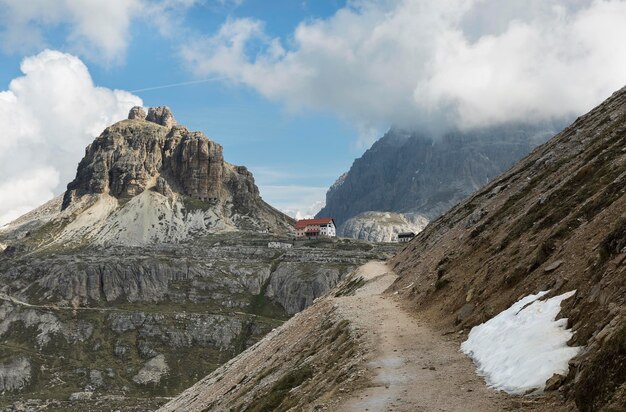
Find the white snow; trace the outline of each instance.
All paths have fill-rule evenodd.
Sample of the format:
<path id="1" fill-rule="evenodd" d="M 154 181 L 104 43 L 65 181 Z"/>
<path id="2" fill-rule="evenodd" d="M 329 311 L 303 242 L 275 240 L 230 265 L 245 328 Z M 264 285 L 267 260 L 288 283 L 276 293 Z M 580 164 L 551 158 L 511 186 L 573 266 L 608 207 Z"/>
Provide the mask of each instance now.
<path id="1" fill-rule="evenodd" d="M 543 390 L 547 379 L 556 373 L 566 375 L 568 370 L 568 361 L 579 353 L 580 347 L 567 347 L 567 341 L 572 337 L 572 332 L 566 328 L 567 319 L 556 320 L 562 301 L 574 295 L 573 291 L 543 301 L 537 300 L 549 292 L 545 291 L 523 298 L 507 309 L 488 321 L 473 328 L 465 342 L 461 346 L 462 352 L 471 357 L 477 366 L 477 373 L 483 376 L 490 387 L 512 394 L 523 394 L 532 389 Z"/>

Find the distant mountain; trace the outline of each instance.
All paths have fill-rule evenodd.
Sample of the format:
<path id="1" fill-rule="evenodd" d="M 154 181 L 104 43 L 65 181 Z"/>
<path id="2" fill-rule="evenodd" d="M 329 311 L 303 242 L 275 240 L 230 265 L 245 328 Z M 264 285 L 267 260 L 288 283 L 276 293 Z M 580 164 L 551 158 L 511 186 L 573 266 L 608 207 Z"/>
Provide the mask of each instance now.
<path id="1" fill-rule="evenodd" d="M 494 178 L 564 127 L 565 120 L 538 124 L 511 124 L 473 130 L 449 132 L 438 138 L 424 132 L 392 128 L 354 163 L 348 172 L 340 177 L 327 192 L 325 206 L 317 215 L 335 217 L 340 227 L 348 220 L 364 212 L 374 211 L 407 213 L 415 212 L 429 219 L 435 218 Z"/>

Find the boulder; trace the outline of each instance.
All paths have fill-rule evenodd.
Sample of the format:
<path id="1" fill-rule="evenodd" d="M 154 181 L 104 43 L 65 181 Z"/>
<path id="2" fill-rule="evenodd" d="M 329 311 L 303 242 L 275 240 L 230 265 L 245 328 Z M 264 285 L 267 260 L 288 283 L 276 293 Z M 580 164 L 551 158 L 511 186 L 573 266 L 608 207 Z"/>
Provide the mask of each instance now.
<path id="1" fill-rule="evenodd" d="M 164 355 L 159 355 L 148 361 L 140 371 L 133 377 L 133 381 L 138 384 L 144 385 L 154 383 L 159 383 L 163 376 L 169 372 L 169 368 L 165 360 Z"/>
<path id="2" fill-rule="evenodd" d="M 149 108 L 146 120 L 157 124 L 163 126 L 170 128 L 177 124 L 177 123 L 172 113 L 168 107 L 164 106 L 153 108 Z"/>
<path id="3" fill-rule="evenodd" d="M 545 388 L 546 391 L 552 391 L 556 390 L 562 386 L 566 379 L 566 377 L 560 374 L 553 374 L 553 376 L 546 381 Z"/>
<path id="4" fill-rule="evenodd" d="M 128 119 L 134 119 L 145 120 L 147 115 L 143 107 L 139 106 L 134 106 L 129 112 Z"/>

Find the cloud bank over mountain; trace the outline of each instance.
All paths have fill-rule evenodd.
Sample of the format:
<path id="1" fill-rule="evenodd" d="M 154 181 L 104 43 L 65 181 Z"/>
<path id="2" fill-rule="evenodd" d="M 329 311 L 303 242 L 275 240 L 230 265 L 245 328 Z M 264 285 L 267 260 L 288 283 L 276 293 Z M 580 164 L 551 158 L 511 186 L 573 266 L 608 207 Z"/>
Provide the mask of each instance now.
<path id="1" fill-rule="evenodd" d="M 83 156 L 85 147 L 111 123 L 126 118 L 129 109 L 133 106 L 142 104 L 142 100 L 129 92 L 98 87 L 94 84 L 87 68 L 78 57 L 56 51 L 46 50 L 37 55 L 25 58 L 20 66 L 24 76 L 13 79 L 6 90 L 0 92 L 0 128 L 3 132 L 0 144 L 0 226 L 50 199 L 53 195 L 62 192 L 75 173 L 78 162 Z"/>
<path id="2" fill-rule="evenodd" d="M 183 47 L 180 53 L 197 76 L 220 75 L 235 83 L 253 88 L 269 99 L 284 102 L 288 109 L 316 108 L 333 112 L 352 122 L 366 134 L 393 124 L 401 127 L 455 125 L 461 127 L 483 126 L 505 122 L 555 118 L 585 112 L 624 84 L 626 69 L 626 51 L 622 43 L 626 35 L 626 2 L 614 0 L 514 0 L 503 2 L 496 0 L 446 0 L 434 2 L 427 0 L 354 0 L 328 18 L 300 22 L 290 39 L 278 38 L 267 32 L 262 21 L 250 18 L 228 19 L 214 35 L 196 40 Z"/>

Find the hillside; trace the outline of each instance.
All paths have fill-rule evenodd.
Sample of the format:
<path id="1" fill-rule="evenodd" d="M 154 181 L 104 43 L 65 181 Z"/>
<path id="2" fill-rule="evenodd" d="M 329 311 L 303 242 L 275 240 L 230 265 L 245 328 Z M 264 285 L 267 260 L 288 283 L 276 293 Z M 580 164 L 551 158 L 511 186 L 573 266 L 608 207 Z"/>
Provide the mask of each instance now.
<path id="1" fill-rule="evenodd" d="M 592 411 L 596 410 L 621 411 L 626 403 L 626 305 L 625 269 L 626 249 L 626 87 L 533 152 L 480 191 L 434 221 L 380 270 L 370 271 L 361 267 L 329 294 L 239 356 L 167 404 L 162 410 L 218 410 L 226 404 L 244 410 L 262 410 L 269 404 L 273 410 L 432 410 L 434 405 L 450 410 L 483 410 Z M 459 346 L 475 333 L 472 327 L 514 310 L 516 315 L 535 311 L 558 296 L 555 317 L 547 320 L 562 332 L 574 333 L 565 348 L 577 348 L 564 376 L 555 375 L 529 390 L 530 396 L 513 397 L 487 389 L 483 383 L 477 384 L 473 366 L 467 357 L 459 356 Z M 499 345 L 496 335 L 494 352 L 506 353 L 508 345 Z M 530 330 L 536 343 L 545 341 L 546 335 Z M 517 335 L 515 322 L 506 326 Z M 515 375 L 518 370 L 515 366 L 506 371 Z M 510 359 L 519 359 L 518 354 L 508 354 Z M 528 306 L 531 298 L 540 300 Z"/>
<path id="2" fill-rule="evenodd" d="M 626 88 L 624 88 L 533 152 L 509 171 L 431 224 L 392 260 L 391 265 L 401 278 L 393 287 L 406 302 L 438 323 L 466 329 L 493 317 L 523 296 L 549 289 L 547 298 L 576 290 L 574 297 L 564 302 L 560 317 L 566 317 L 574 335 L 568 344 L 584 348 L 573 360 L 562 391 L 565 399 L 574 400 L 579 410 L 618 410 L 626 404 L 626 304 Z"/>

